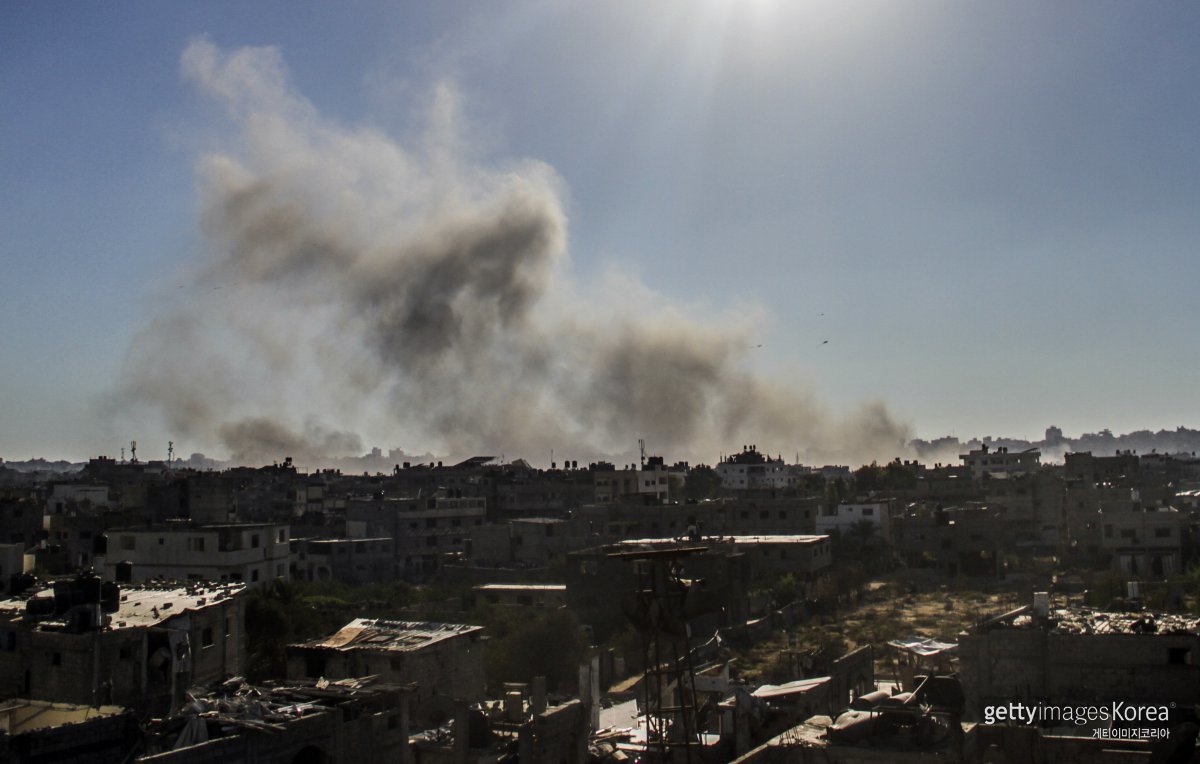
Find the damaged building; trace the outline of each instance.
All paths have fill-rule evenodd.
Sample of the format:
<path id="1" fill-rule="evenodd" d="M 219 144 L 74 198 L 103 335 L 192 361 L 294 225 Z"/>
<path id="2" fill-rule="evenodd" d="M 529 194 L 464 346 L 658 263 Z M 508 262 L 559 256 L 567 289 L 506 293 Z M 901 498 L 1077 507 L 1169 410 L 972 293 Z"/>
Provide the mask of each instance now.
<path id="1" fill-rule="evenodd" d="M 194 694 L 177 715 L 150 724 L 138 749 L 141 754 L 137 761 L 149 764 L 212 764 L 218 762 L 288 762 L 294 764 L 341 764 L 351 762 L 382 761 L 411 762 L 406 698 L 410 688 L 354 680 L 280 683 L 253 687 L 236 677 Z"/>
<path id="2" fill-rule="evenodd" d="M 243 584 L 197 584 L 190 586 L 119 585 L 89 576 L 60 581 L 32 593 L 0 601 L 0 698 L 20 698 L 96 706 L 115 705 L 131 708 L 140 715 L 161 714 L 181 703 L 186 688 L 241 673 L 243 664 Z"/>
<path id="3" fill-rule="evenodd" d="M 483 656 L 482 627 L 456 624 L 396 621 L 360 618 L 352 621 L 332 635 L 288 646 L 288 677 L 292 679 L 333 680 L 374 676 L 387 683 L 414 686 L 410 701 L 413 717 L 424 722 L 453 713 L 453 701 L 477 701 L 483 699 L 485 678 Z"/>

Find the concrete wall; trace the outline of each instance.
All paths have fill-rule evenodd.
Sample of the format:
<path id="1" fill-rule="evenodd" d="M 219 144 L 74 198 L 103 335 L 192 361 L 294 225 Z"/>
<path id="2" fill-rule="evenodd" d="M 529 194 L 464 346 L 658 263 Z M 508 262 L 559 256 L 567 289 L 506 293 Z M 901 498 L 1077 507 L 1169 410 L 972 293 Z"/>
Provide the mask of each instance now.
<path id="1" fill-rule="evenodd" d="M 960 673 L 967 698 L 967 712 L 980 718 L 985 705 L 1024 701 L 1103 702 L 1193 703 L 1200 699 L 1200 637 L 1193 635 L 1148 634 L 1070 635 L 1033 628 L 998 628 L 978 634 L 963 634 L 959 640 Z"/>

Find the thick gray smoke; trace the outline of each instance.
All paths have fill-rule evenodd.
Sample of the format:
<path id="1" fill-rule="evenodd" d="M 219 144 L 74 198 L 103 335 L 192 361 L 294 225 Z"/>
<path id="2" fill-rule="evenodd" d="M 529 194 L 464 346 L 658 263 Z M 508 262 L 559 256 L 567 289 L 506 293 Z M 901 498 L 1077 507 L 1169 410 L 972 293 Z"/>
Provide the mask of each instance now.
<path id="1" fill-rule="evenodd" d="M 455 94 L 439 88 L 424 134 L 403 144 L 375 129 L 345 127 L 324 118 L 289 86 L 279 54 L 270 48 L 223 52 L 206 42 L 193 42 L 182 56 L 185 77 L 225 107 L 237 137 L 198 162 L 205 237 L 211 254 L 183 294 L 136 339 L 127 361 L 120 398 L 128 409 L 155 409 L 178 438 L 223 449 L 245 463 L 292 457 L 313 464 L 323 455 L 361 450 L 364 442 L 427 448 L 454 456 L 503 453 L 543 461 L 551 450 L 581 459 L 628 452 L 639 437 L 670 458 L 713 459 L 749 441 L 816 460 L 862 461 L 899 455 L 908 434 L 877 404 L 843 418 L 830 416 L 809 398 L 744 372 L 749 320 L 699 319 L 631 280 L 614 275 L 584 289 L 570 277 L 561 183 L 550 167 L 530 160 L 498 165 L 475 160 L 462 136 Z"/>

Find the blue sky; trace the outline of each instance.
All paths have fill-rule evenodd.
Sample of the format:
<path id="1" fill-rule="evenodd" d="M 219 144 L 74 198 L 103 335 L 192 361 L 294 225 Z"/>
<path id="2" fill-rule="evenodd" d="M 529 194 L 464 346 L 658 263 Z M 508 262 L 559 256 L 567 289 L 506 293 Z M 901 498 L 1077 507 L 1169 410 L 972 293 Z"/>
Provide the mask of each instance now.
<path id="1" fill-rule="evenodd" d="M 111 455 L 131 439 L 155 444 L 177 435 L 150 419 L 134 428 L 105 414 L 132 343 L 212 249 L 200 232 L 195 162 L 229 132 L 218 107 L 181 76 L 180 56 L 193 40 L 206 39 L 223 51 L 275 45 L 293 88 L 334 124 L 379 129 L 401 141 L 415 132 L 439 81 L 459 89 L 472 156 L 485 165 L 530 158 L 551 166 L 562 182 L 573 279 L 583 285 L 615 269 L 697 316 L 746 315 L 754 324 L 745 369 L 796 387 L 834 413 L 879 400 L 918 437 L 995 435 L 1037 438 L 1052 423 L 1068 433 L 1200 425 L 1194 395 L 1200 378 L 1195 290 L 1200 239 L 1200 7 L 1193 4 L 872 2 L 696 1 L 658 3 L 7 3 L 0 7 L 0 358 L 0 457 Z M 221 450 L 201 437 L 178 450 Z M 639 308 L 612 303 L 614 316 Z"/>

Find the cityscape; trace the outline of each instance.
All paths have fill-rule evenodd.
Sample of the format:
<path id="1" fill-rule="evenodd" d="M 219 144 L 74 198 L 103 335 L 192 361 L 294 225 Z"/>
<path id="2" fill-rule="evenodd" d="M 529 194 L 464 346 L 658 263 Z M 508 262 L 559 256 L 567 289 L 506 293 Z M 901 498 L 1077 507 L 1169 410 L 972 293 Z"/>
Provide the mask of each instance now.
<path id="1" fill-rule="evenodd" d="M 301 470 L 287 456 L 267 466 L 190 467 L 173 460 L 140 460 L 135 442 L 121 458 L 99 456 L 81 465 L 0 462 L 0 570 L 6 753 L 16 760 L 193 762 L 222 757 L 250 761 L 856 761 L 868 753 L 895 761 L 989 761 L 987 752 L 1036 750 L 1048 761 L 1140 759 L 1169 745 L 1192 756 L 1197 679 L 1200 458 L 1193 453 L 1067 451 L 1060 462 L 1044 463 L 1039 448 L 1012 449 L 989 438 L 947 465 L 897 459 L 883 464 L 808 466 L 743 445 L 711 466 L 670 460 L 645 450 L 630 464 L 565 460 L 541 468 L 484 454 L 460 462 L 395 463 L 388 471 Z M 1109 707 L 1111 699 L 1160 717 L 1053 718 L 1017 726 L 997 715 L 1013 704 Z M 1046 441 L 1065 441 L 1058 428 L 1048 428 Z"/>
<path id="2" fill-rule="evenodd" d="M 1200 223 L 1200 6 L 1065 2 L 974 5 L 942 0 L 613 0 L 604 3 L 215 0 L 201 4 L 42 2 L 0 6 L 0 759 L 18 764 L 610 764 L 1200 763 L 1200 350 L 1197 346 Z"/>

